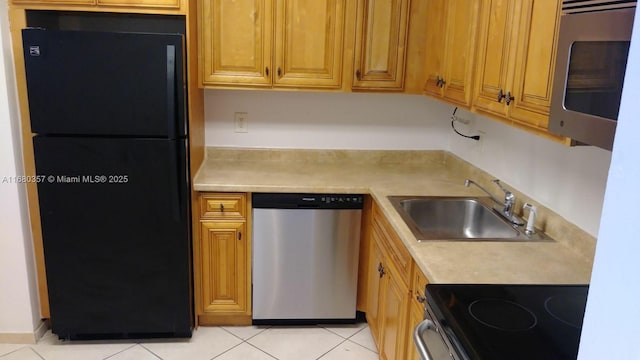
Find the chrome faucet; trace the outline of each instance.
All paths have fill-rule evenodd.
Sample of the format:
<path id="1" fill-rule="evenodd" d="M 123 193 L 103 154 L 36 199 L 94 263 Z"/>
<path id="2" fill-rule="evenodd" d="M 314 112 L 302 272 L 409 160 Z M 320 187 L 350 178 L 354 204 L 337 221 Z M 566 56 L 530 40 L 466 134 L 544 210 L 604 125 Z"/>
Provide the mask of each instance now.
<path id="1" fill-rule="evenodd" d="M 513 214 L 513 207 L 515 203 L 516 199 L 514 194 L 503 186 L 498 179 L 491 180 L 505 193 L 504 201 L 499 200 L 498 198 L 488 191 L 483 187 L 474 181 L 467 178 L 464 183 L 467 188 L 471 184 L 473 184 L 489 195 L 492 200 L 497 203 L 504 207 L 501 209 L 496 209 L 501 215 L 513 224 L 519 226 L 524 225 L 524 221 L 521 220 L 517 215 Z"/>
<path id="2" fill-rule="evenodd" d="M 501 184 L 499 179 L 495 179 L 491 181 L 496 184 L 505 194 L 504 203 L 503 213 L 509 218 L 513 217 L 513 206 L 515 202 L 515 195 Z"/>

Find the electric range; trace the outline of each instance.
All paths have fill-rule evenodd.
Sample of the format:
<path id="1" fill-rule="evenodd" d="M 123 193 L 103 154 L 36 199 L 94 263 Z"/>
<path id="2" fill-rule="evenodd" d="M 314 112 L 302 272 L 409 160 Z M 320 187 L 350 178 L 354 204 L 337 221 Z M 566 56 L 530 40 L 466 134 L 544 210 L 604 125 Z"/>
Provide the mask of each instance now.
<path id="1" fill-rule="evenodd" d="M 449 285 L 434 284 L 426 287 L 427 300 L 424 321 L 416 330 L 414 337 L 418 345 L 421 339 L 428 356 L 423 358 L 433 360 L 447 359 L 536 360 L 555 360 L 576 359 L 577 355 L 588 289 L 586 285 Z"/>

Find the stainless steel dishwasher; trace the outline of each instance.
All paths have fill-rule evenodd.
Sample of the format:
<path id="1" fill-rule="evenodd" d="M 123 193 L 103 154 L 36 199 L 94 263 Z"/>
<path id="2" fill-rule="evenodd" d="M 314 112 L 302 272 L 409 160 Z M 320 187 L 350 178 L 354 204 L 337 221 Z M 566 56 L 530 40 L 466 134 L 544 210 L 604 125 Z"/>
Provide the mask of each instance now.
<path id="1" fill-rule="evenodd" d="M 306 324 L 336 322 L 354 322 L 356 315 L 356 295 L 361 216 L 363 201 L 363 195 L 254 193 L 252 197 L 253 219 L 253 323 L 258 325 L 267 324 Z"/>

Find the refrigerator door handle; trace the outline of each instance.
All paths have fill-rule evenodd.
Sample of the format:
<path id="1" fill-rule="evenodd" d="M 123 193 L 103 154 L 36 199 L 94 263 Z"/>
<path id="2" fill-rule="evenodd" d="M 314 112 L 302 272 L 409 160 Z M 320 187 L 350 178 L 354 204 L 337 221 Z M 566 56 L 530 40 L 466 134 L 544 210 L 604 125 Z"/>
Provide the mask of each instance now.
<path id="1" fill-rule="evenodd" d="M 183 200 L 181 194 L 183 187 L 181 179 L 183 175 L 181 168 L 181 164 L 178 156 L 180 144 L 180 141 L 177 141 L 174 146 L 169 146 L 169 154 L 170 164 L 169 169 L 173 169 L 169 174 L 169 178 L 171 190 L 171 197 L 173 217 L 176 221 L 182 220 L 181 206 Z"/>
<path id="2" fill-rule="evenodd" d="M 167 51 L 166 56 L 167 67 L 166 71 L 167 79 L 167 103 L 168 137 L 171 139 L 175 139 L 177 135 L 176 132 L 176 81 L 176 52 L 175 45 L 167 45 L 166 47 Z"/>

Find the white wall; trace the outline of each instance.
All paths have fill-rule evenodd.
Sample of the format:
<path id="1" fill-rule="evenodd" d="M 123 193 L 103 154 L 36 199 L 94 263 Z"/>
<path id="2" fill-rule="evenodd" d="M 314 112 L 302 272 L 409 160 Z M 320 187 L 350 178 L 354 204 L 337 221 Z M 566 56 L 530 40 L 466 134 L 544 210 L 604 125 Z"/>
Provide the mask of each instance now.
<path id="1" fill-rule="evenodd" d="M 478 129 L 485 133 L 482 144 L 456 136 L 450 128 L 450 118 L 454 107 L 420 95 L 257 91 L 209 90 L 205 92 L 206 140 L 207 146 L 337 149 L 410 149 L 419 150 L 442 149 L 448 150 L 499 178 L 540 202 L 594 236 L 597 234 L 611 152 L 593 147 L 568 147 L 510 127 L 484 117 L 460 110 L 455 114 L 473 120 L 469 127 L 457 124 L 464 133 Z M 248 133 L 234 133 L 233 112 L 247 112 L 249 116 Z"/>
<path id="2" fill-rule="evenodd" d="M 449 118 L 453 107 L 417 95 L 338 93 L 218 90 L 205 91 L 206 145 L 211 146 L 334 149 L 443 149 L 447 147 L 446 122 L 438 121 Z M 234 133 L 234 112 L 248 112 L 248 133 Z"/>
<path id="3" fill-rule="evenodd" d="M 21 147 L 18 124 L 14 74 L 13 70 L 7 12 L 3 10 L 0 14 L 0 46 L 2 50 L 0 58 L 0 339 L 3 334 L 33 334 L 40 318 L 39 311 L 32 244 L 26 204 L 26 191 L 23 184 L 5 183 L 6 179 L 24 173 L 21 157 Z M 0 0 L 0 9 L 7 9 L 7 0 Z"/>
<path id="4" fill-rule="evenodd" d="M 460 123 L 456 126 L 466 134 L 474 134 L 478 131 L 484 132 L 480 142 L 465 139 L 452 133 L 449 150 L 460 157 L 481 168 L 533 198 L 575 224 L 592 235 L 597 236 L 611 156 L 610 151 L 591 146 L 569 147 L 515 128 L 507 126 L 482 116 L 460 110 L 455 114 L 472 121 L 468 127 Z"/>
<path id="5" fill-rule="evenodd" d="M 640 282 L 637 278 L 640 274 L 640 236 L 638 230 L 640 195 L 637 184 L 640 177 L 640 162 L 638 158 L 640 139 L 640 123 L 637 115 L 640 110 L 640 41 L 640 21 L 635 21 L 624 86 L 605 199 L 602 218 L 582 334 L 578 360 L 620 359 L 640 359 L 639 335 L 640 309 L 637 302 L 640 297 Z M 636 9 L 636 19 L 640 19 L 640 11 Z"/>

